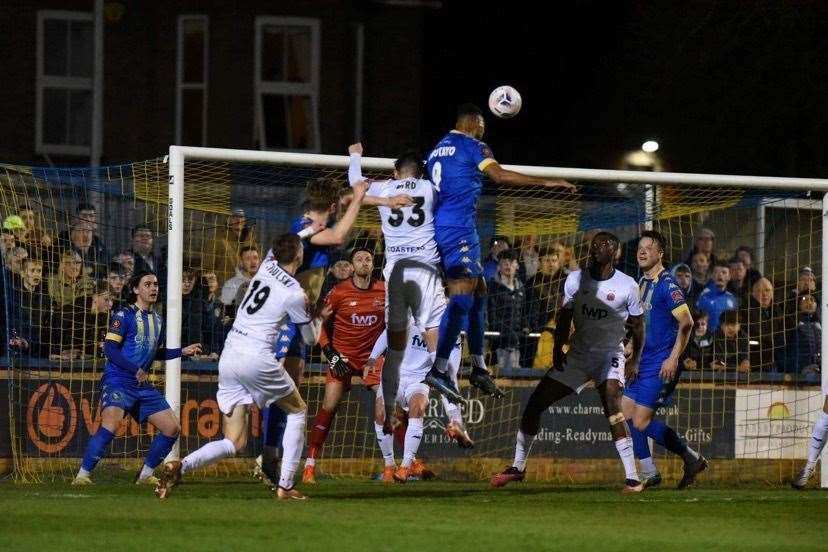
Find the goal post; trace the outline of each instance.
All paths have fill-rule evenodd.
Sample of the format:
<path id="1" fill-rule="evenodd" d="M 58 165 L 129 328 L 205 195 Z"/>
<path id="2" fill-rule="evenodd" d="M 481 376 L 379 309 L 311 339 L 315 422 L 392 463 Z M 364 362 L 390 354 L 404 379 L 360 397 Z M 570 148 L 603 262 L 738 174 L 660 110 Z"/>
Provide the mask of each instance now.
<path id="1" fill-rule="evenodd" d="M 801 223 L 812 227 L 811 233 L 798 234 L 791 239 L 813 241 L 793 247 L 810 248 L 813 264 L 820 267 L 821 276 L 828 275 L 828 242 L 815 234 L 824 235 L 827 204 L 816 198 L 828 190 L 828 179 L 721 175 L 504 165 L 504 168 L 535 176 L 566 179 L 580 183 L 594 183 L 593 192 L 603 186 L 614 191 L 629 186 L 640 186 L 640 197 L 634 198 L 632 213 L 627 212 L 623 221 L 625 226 L 652 227 L 670 232 L 668 238 L 678 243 L 678 250 L 684 250 L 692 240 L 692 233 L 710 211 L 745 206 L 744 211 L 759 214 L 750 246 L 756 246 L 762 264 L 771 262 L 773 256 L 765 248 L 765 207 L 797 197 L 811 209 L 818 208 L 821 216 L 817 227 L 814 221 Z M 184 191 L 190 184 L 186 167 L 192 161 L 278 165 L 292 167 L 310 167 L 345 173 L 349 160 L 347 156 L 172 146 L 169 153 L 170 173 L 170 204 L 169 291 L 167 342 L 174 347 L 181 345 L 177 328 L 180 324 L 181 308 L 173 303 L 181 298 L 174 292 L 180 284 L 180 268 L 183 256 L 181 236 L 171 235 L 184 232 L 184 224 L 177 219 L 183 216 Z M 490 233 L 509 227 L 512 236 L 537 230 L 556 235 L 582 231 L 596 226 L 594 218 L 590 226 L 568 211 L 557 212 L 562 221 L 550 220 L 552 214 L 541 212 L 557 202 L 565 203 L 571 199 L 530 188 L 498 188 L 496 201 L 488 204 L 481 217 L 497 218 L 485 222 Z M 745 451 L 737 458 L 787 458 L 791 456 L 780 450 L 789 447 L 790 435 L 776 435 L 764 442 L 762 437 L 754 434 L 750 438 L 759 442 L 757 450 Z M 180 400 L 180 361 L 167 364 L 167 397 L 174 407 Z M 764 403 L 773 400 L 777 392 L 787 393 L 788 384 L 780 377 L 770 390 L 760 390 L 761 400 L 742 397 L 753 409 L 774 408 Z M 393 159 L 364 157 L 362 163 L 364 173 L 390 176 L 393 166 Z M 782 259 L 786 279 L 800 262 L 794 255 L 797 251 L 786 247 L 776 255 Z M 740 390 L 749 388 L 736 376 L 713 375 L 723 384 Z M 618 224 L 618 216 L 613 211 L 618 202 L 600 210 L 609 219 L 606 227 L 611 228 Z M 491 435 L 504 441 L 498 450 L 511 450 L 513 435 L 495 432 Z M 791 413 L 800 442 L 807 422 Z M 828 337 L 823 333 L 821 340 L 821 365 L 828 354 Z M 824 323 L 828 305 L 820 292 L 820 315 Z M 693 400 L 711 402 L 719 398 L 701 394 Z M 828 470 L 821 470 L 821 486 L 828 486 Z M 537 218 L 527 225 L 521 218 L 521 212 Z M 828 375 L 823 368 L 821 375 L 823 389 L 828 387 Z M 737 408 L 732 402 L 721 411 L 729 414 Z M 801 403 L 803 399 L 797 395 L 793 403 Z M 520 415 L 512 408 L 510 416 Z"/>

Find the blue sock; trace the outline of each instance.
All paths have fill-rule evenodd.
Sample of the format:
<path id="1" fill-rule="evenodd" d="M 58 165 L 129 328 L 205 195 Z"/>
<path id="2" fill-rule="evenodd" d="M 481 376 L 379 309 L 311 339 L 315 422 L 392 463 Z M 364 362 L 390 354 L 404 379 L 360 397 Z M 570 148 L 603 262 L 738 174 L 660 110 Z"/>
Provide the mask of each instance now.
<path id="1" fill-rule="evenodd" d="M 81 467 L 88 472 L 91 472 L 95 467 L 100 459 L 105 457 L 108 447 L 115 435 L 110 431 L 101 425 L 97 432 L 90 438 L 85 451 Z"/>
<path id="2" fill-rule="evenodd" d="M 273 402 L 263 413 L 263 443 L 265 447 L 277 447 L 281 448 L 282 440 L 285 430 L 288 415 Z"/>
<path id="3" fill-rule="evenodd" d="M 466 327 L 469 313 L 472 309 L 474 300 L 472 295 L 466 294 L 452 295 L 449 299 L 448 306 L 441 320 L 439 331 L 437 350 L 437 357 L 443 359 L 448 359 L 462 330 Z"/>
<path id="4" fill-rule="evenodd" d="M 469 314 L 468 331 L 468 335 L 469 351 L 471 355 L 483 355 L 484 345 L 484 334 L 486 327 L 486 322 L 487 300 L 486 296 L 478 296 L 474 295 L 471 311 Z"/>
<path id="5" fill-rule="evenodd" d="M 681 437 L 671 428 L 662 421 L 657 419 L 653 419 L 645 430 L 645 434 L 650 437 L 660 445 L 677 455 L 682 456 L 687 452 L 687 445 Z"/>
<path id="6" fill-rule="evenodd" d="M 144 463 L 149 468 L 154 469 L 167 457 L 178 438 L 178 436 L 173 437 L 167 436 L 159 432 L 153 439 L 152 441 Z"/>
<path id="7" fill-rule="evenodd" d="M 633 444 L 635 457 L 641 460 L 651 457 L 651 453 L 647 439 L 647 433 L 640 431 L 635 428 L 631 419 L 627 420 L 628 427 Z"/>

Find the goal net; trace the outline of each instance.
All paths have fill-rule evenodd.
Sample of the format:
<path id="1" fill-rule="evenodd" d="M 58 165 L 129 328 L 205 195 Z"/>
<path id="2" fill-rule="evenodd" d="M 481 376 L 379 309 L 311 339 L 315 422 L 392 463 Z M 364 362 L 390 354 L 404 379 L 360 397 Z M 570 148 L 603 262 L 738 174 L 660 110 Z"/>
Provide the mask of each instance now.
<path id="1" fill-rule="evenodd" d="M 571 179 L 579 185 L 576 195 L 535 188 L 509 188 L 486 182 L 479 206 L 478 226 L 484 255 L 507 244 L 519 254 L 515 286 L 494 259 L 485 259 L 492 299 L 488 313 L 487 360 L 507 394 L 501 401 L 482 396 L 461 378 L 466 423 L 477 446 L 466 452 L 445 437 L 445 414 L 439 398 L 431 397 L 420 455 L 445 478 L 481 478 L 510 463 L 522 408 L 535 384 L 551 364 L 552 336 L 564 276 L 585 262 L 588 242 L 597 230 L 613 231 L 623 243 L 617 268 L 638 279 L 635 253 L 639 231 L 652 227 L 666 236 L 665 264 L 689 281 L 691 302 L 711 283 L 713 262 L 727 264 L 738 330 L 732 337 L 700 328 L 682 362 L 684 371 L 672 403 L 657 413 L 714 463 L 710 481 L 778 483 L 792 477 L 806 453 L 811 427 L 822 405 L 821 350 L 822 199 L 828 181 L 521 167 L 526 173 Z M 151 264 L 161 278 L 168 347 L 202 342 L 204 357 L 155 364 L 152 378 L 181 416 L 180 456 L 221 435 L 221 418 L 216 402 L 217 358 L 233 316 L 245 250 L 265 255 L 269 241 L 302 215 L 306 183 L 322 178 L 337 180 L 347 194 L 347 157 L 193 148 L 171 148 L 171 157 L 96 169 L 48 169 L 2 165 L 4 333 L 3 427 L 8 427 L 8 442 L 0 442 L 0 455 L 11 458 L 16 480 L 32 481 L 73 475 L 88 439 L 100 422 L 99 383 L 104 361 L 101 350 L 110 304 L 125 301 L 123 285 L 134 265 Z M 622 473 L 596 393 L 588 391 L 552 406 L 545 415 L 529 467 L 530 477 L 568 483 L 615 483 Z M 340 406 L 317 465 L 318 474 L 370 477 L 382 466 L 372 422 L 373 395 L 356 382 Z M 347 252 L 357 245 L 376 251 L 376 277 L 381 277 L 383 241 L 376 210 L 364 207 L 349 239 L 324 273 L 326 290 L 347 272 Z M 126 419 L 96 477 L 138 467 L 152 437 L 152 427 Z M 322 403 L 325 367 L 318 348 L 311 349 L 300 386 L 313 418 Z M 254 411 L 247 450 L 207 472 L 245 476 L 260 450 L 262 428 L 259 413 Z M 393 160 L 365 158 L 362 171 L 371 178 L 390 178 Z M 654 454 L 664 476 L 680 475 L 681 463 L 656 447 Z"/>

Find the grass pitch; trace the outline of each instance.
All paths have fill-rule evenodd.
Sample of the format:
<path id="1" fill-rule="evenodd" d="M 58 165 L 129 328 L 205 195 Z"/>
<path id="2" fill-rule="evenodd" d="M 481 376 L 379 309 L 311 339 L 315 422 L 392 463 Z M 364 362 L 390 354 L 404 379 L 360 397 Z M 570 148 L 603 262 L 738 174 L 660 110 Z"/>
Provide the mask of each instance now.
<path id="1" fill-rule="evenodd" d="M 502 489 L 491 489 L 486 483 L 413 482 L 389 486 L 370 481 L 326 480 L 315 486 L 302 486 L 310 501 L 277 502 L 261 483 L 207 480 L 183 484 L 165 503 L 154 498 L 151 488 L 131 486 L 127 481 L 79 488 L 63 484 L 27 485 L 0 484 L 0 550 L 107 550 L 318 550 L 325 552 L 387 550 L 476 550 L 635 550 L 644 547 L 656 550 L 825 550 L 828 522 L 828 491 L 797 492 L 787 489 L 694 489 L 682 492 L 662 489 L 625 497 L 615 488 L 570 488 L 538 483 L 515 484 Z"/>

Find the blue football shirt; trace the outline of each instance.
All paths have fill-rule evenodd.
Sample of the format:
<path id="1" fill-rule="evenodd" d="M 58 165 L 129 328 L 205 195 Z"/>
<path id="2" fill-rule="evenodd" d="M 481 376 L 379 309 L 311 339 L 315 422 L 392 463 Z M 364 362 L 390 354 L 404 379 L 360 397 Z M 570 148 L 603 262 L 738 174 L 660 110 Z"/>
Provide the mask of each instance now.
<path id="1" fill-rule="evenodd" d="M 427 173 L 439 192 L 434 221 L 435 228 L 448 227 L 476 229 L 476 219 L 477 205 L 482 189 L 482 171 L 495 160 L 491 150 L 485 143 L 458 131 L 453 130 L 440 141 L 429 155 L 427 161 Z"/>
<path id="2" fill-rule="evenodd" d="M 643 276 L 639 283 L 640 294 L 645 315 L 645 341 L 642 353 L 641 368 L 642 374 L 647 371 L 660 371 L 661 364 L 670 354 L 676 341 L 678 330 L 678 321 L 675 316 L 682 311 L 689 311 L 683 292 L 668 270 L 662 270 L 654 281 Z"/>
<path id="3" fill-rule="evenodd" d="M 115 310 L 111 315 L 109 327 L 105 339 L 119 344 L 126 359 L 143 369 L 147 370 L 164 341 L 164 327 L 161 315 L 154 312 L 141 310 L 133 304 Z M 104 368 L 104 378 L 110 382 L 134 386 L 138 385 L 134 373 L 118 365 L 108 358 Z"/>

